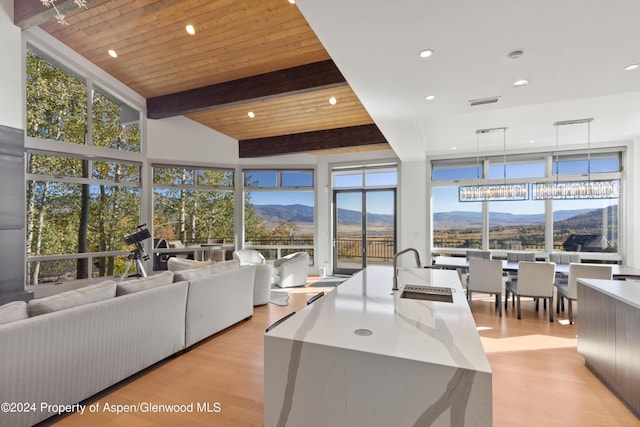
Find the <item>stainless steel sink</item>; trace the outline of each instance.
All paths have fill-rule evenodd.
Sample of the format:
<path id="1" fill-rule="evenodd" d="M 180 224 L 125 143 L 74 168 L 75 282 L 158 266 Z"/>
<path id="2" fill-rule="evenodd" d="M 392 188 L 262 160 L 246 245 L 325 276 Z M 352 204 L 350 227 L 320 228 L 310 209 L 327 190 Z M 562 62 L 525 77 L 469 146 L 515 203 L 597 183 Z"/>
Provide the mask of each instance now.
<path id="1" fill-rule="evenodd" d="M 443 287 L 434 287 L 411 285 L 405 285 L 401 294 L 400 298 L 423 300 L 452 303 L 453 301 L 451 288 Z"/>

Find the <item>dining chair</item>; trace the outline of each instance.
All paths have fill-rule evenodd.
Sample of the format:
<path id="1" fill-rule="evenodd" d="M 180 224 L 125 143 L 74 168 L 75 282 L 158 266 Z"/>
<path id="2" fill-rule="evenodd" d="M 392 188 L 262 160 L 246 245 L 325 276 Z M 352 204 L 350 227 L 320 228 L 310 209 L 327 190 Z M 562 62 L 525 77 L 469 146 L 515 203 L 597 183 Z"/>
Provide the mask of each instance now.
<path id="1" fill-rule="evenodd" d="M 527 261 L 532 262 L 536 261 L 536 256 L 535 252 L 527 251 L 522 251 L 518 252 L 507 252 L 507 262 L 512 262 Z M 507 282 L 517 280 L 517 271 L 507 271 L 506 275 L 507 277 Z M 505 291 L 505 302 L 508 301 L 509 295 L 508 288 Z"/>
<path id="2" fill-rule="evenodd" d="M 549 254 L 549 261 L 557 264 L 561 264 L 580 263 L 581 261 L 580 254 L 574 253 L 557 252 Z"/>
<path id="3" fill-rule="evenodd" d="M 466 252 L 466 256 L 467 260 L 474 259 L 492 259 L 492 255 L 491 251 L 485 250 L 467 250 Z"/>
<path id="4" fill-rule="evenodd" d="M 547 262 L 540 262 L 520 261 L 518 264 L 518 279 L 507 282 L 506 288 L 517 300 L 517 318 L 521 320 L 521 296 L 537 298 L 536 303 L 536 311 L 538 311 L 539 303 L 539 298 L 544 298 L 545 302 L 549 299 L 549 321 L 553 323 L 553 303 L 554 287 L 555 263 Z M 505 308 L 507 308 L 507 302 L 505 299 Z"/>
<path id="5" fill-rule="evenodd" d="M 501 302 L 502 288 L 502 260 L 480 259 L 473 258 L 469 260 L 469 280 L 467 286 L 467 297 L 470 308 L 472 303 L 472 292 L 478 292 L 491 294 L 495 294 L 496 306 L 499 312 L 499 316 L 502 317 L 502 306 Z"/>
<path id="6" fill-rule="evenodd" d="M 549 254 L 549 261 L 557 264 L 563 264 L 567 265 L 573 263 L 580 263 L 581 261 L 580 254 L 576 253 L 556 252 Z M 567 274 L 563 274 L 556 271 L 555 285 L 568 283 L 568 278 Z M 558 299 L 557 304 L 560 303 L 562 311 L 564 309 L 564 300 Z"/>
<path id="7" fill-rule="evenodd" d="M 577 300 L 577 278 L 604 279 L 612 280 L 613 267 L 610 265 L 602 265 L 571 263 L 569 266 L 569 274 L 567 283 L 560 283 L 556 282 L 555 286 L 557 290 L 556 312 L 559 313 L 561 308 L 564 297 L 568 300 L 568 315 L 569 323 L 573 324 L 572 302 Z"/>

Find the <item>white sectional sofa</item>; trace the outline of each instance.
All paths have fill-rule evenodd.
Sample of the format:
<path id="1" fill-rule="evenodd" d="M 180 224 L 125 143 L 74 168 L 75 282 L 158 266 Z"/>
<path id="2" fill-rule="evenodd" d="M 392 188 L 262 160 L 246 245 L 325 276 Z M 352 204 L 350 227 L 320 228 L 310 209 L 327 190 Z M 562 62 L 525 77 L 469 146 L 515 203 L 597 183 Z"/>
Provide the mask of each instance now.
<path id="1" fill-rule="evenodd" d="M 186 270 L 180 273 L 166 272 L 145 278 L 118 283 L 109 281 L 26 303 L 16 302 L 0 307 L 0 402 L 35 403 L 33 408 L 16 407 L 14 412 L 0 412 L 0 426 L 7 427 L 31 426 L 56 414 L 39 405 L 72 405 L 82 401 L 132 375 L 252 315 L 254 270 L 252 266 L 242 267 L 224 262 L 215 268 Z"/>

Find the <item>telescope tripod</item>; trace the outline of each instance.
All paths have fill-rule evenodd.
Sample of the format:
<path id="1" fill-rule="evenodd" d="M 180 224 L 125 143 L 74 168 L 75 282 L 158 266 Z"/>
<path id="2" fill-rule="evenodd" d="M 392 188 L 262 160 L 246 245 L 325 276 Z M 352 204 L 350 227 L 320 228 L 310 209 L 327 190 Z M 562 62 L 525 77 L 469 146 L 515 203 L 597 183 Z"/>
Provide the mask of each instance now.
<path id="1" fill-rule="evenodd" d="M 125 271 L 121 277 L 120 281 L 124 280 L 125 277 L 147 277 L 147 275 L 143 265 L 142 260 L 148 260 L 149 256 L 145 252 L 142 243 L 138 243 L 137 248 L 131 251 L 132 255 L 131 258 L 127 264 Z M 136 272 L 137 273 L 127 276 L 130 269 L 133 264 L 135 264 Z"/>

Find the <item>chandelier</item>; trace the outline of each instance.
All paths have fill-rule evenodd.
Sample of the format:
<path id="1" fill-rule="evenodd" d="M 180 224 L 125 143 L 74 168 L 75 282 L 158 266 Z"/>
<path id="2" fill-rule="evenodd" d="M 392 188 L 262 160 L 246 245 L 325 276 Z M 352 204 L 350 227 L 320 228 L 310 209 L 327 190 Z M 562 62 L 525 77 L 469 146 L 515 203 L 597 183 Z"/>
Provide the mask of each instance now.
<path id="1" fill-rule="evenodd" d="M 529 198 L 528 189 L 528 184 L 508 184 L 506 177 L 506 127 L 482 129 L 476 131 L 477 147 L 477 163 L 476 165 L 478 185 L 462 186 L 459 187 L 459 202 L 497 201 L 515 201 L 526 200 Z M 503 172 L 504 184 L 499 184 L 483 185 L 479 183 L 480 179 L 479 142 L 481 134 L 491 133 L 490 132 L 503 132 Z"/>
<path id="2" fill-rule="evenodd" d="M 46 7 L 53 7 L 56 13 L 56 18 L 59 24 L 64 25 L 68 25 L 65 19 L 65 15 L 62 14 L 56 6 L 55 3 L 56 0 L 41 0 L 41 3 Z M 83 8 L 87 9 L 87 0 L 74 0 L 74 2 L 79 8 Z"/>
<path id="3" fill-rule="evenodd" d="M 589 118 L 587 119 L 560 121 L 553 124 L 556 126 L 556 151 L 555 172 L 556 178 L 555 182 L 536 183 L 532 184 L 532 200 L 557 199 L 596 199 L 619 198 L 619 180 L 591 180 L 590 130 L 590 124 L 593 119 Z M 559 143 L 558 130 L 560 126 L 579 124 L 587 123 L 587 181 L 559 181 L 559 169 L 558 146 Z"/>

